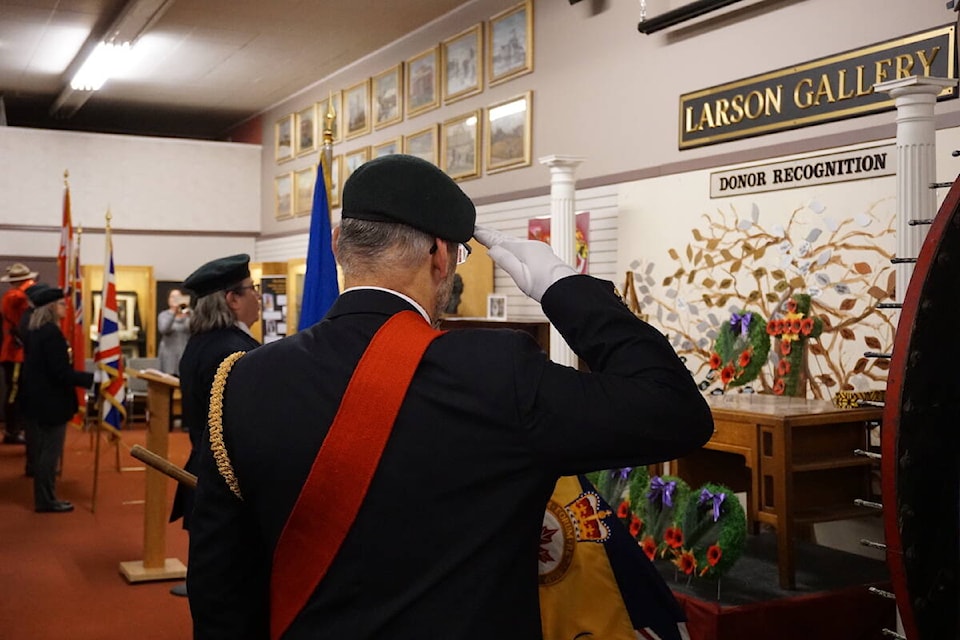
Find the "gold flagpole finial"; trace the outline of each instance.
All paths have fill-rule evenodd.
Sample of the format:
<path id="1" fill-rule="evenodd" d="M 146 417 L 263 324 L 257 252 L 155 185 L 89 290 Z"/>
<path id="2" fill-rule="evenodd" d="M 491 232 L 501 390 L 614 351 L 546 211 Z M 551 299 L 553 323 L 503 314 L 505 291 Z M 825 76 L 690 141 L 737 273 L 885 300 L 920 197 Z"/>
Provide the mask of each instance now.
<path id="1" fill-rule="evenodd" d="M 108 207 L 105 217 L 106 219 L 106 226 L 109 227 L 112 218 L 112 214 L 110 208 Z"/>
<path id="2" fill-rule="evenodd" d="M 67 185 L 69 177 L 69 170 L 65 169 L 64 172 L 64 184 Z"/>

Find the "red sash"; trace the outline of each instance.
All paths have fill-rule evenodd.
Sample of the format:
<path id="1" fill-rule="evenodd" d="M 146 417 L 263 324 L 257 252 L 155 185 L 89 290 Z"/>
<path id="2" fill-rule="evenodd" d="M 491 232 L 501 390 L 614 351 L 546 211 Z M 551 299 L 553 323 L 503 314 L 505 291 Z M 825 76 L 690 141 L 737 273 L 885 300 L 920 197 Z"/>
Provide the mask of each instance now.
<path id="1" fill-rule="evenodd" d="M 306 604 L 332 562 L 355 519 L 366 493 L 413 375 L 427 347 L 441 332 L 430 327 L 418 313 L 406 310 L 391 317 L 375 335 L 361 358 L 348 386 L 334 420 L 313 464 L 296 503 L 284 527 L 274 553 L 270 589 L 270 635 L 273 640 L 280 638 Z"/>

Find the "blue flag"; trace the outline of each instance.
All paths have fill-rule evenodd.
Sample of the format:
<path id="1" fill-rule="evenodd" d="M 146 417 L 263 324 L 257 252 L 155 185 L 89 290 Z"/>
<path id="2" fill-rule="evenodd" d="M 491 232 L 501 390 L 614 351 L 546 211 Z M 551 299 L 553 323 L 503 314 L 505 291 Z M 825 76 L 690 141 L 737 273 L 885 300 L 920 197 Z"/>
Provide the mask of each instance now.
<path id="1" fill-rule="evenodd" d="M 299 317 L 298 329 L 302 330 L 320 321 L 332 305 L 339 293 L 336 265 L 332 249 L 332 234 L 323 163 L 319 162 L 317 168 L 316 182 L 314 189 L 308 245 L 308 249 L 301 310 Z"/>

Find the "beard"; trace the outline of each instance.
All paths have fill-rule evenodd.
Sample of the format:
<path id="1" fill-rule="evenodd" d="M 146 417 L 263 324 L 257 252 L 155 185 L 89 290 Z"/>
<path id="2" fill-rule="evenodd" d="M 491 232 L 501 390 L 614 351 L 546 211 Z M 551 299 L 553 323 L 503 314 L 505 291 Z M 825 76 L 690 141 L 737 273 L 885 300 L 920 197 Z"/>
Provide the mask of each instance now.
<path id="1" fill-rule="evenodd" d="M 439 328 L 442 315 L 451 300 L 456 270 L 455 268 L 449 270 L 447 276 L 438 284 L 434 307 L 431 311 L 431 316 L 434 328 Z"/>

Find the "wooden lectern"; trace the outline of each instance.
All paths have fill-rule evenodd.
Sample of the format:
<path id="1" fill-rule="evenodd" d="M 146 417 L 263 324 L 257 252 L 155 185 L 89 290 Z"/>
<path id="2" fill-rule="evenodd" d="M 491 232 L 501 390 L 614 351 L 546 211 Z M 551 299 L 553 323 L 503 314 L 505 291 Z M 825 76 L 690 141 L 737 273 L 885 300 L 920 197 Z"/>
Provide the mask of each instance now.
<path id="1" fill-rule="evenodd" d="M 159 471 L 148 467 L 146 472 L 144 531 L 144 551 L 143 560 L 120 562 L 120 572 L 129 583 L 182 579 L 186 576 L 186 566 L 178 558 L 165 558 L 165 536 L 168 518 L 167 495 L 168 477 Z M 167 458 L 169 430 L 174 393 L 179 387 L 179 379 L 174 376 L 150 369 L 129 372 L 146 381 L 148 385 L 147 402 L 147 431 L 146 448 L 161 457 Z"/>

